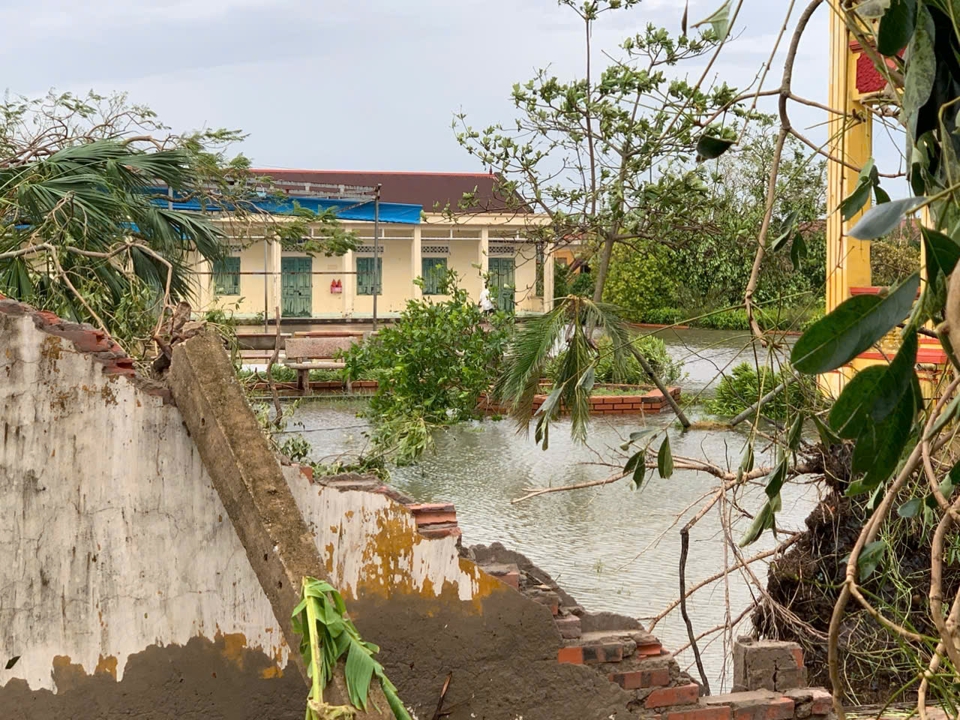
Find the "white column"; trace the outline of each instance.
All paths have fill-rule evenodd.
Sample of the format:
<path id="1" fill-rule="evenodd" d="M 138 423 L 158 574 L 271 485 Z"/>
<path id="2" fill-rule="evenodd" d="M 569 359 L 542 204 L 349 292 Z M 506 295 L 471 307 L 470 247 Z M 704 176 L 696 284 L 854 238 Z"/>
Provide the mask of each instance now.
<path id="1" fill-rule="evenodd" d="M 356 293 L 356 280 L 354 255 L 353 251 L 347 251 L 342 257 L 344 274 L 342 280 L 342 300 L 343 306 L 342 313 L 344 318 L 352 317 L 354 310 L 354 301 Z"/>
<path id="2" fill-rule="evenodd" d="M 418 225 L 414 227 L 411 254 L 411 290 L 413 299 L 418 300 L 422 298 L 422 288 L 412 282 L 422 274 L 422 238 L 421 227 Z"/>
<path id="3" fill-rule="evenodd" d="M 478 263 L 481 269 L 480 272 L 485 276 L 489 271 L 489 228 L 485 226 L 481 228 L 481 233 L 479 245 L 479 252 Z"/>
<path id="4" fill-rule="evenodd" d="M 553 309 L 555 298 L 555 288 L 554 279 L 555 265 L 553 249 L 549 247 L 544 247 L 543 272 L 543 311 L 548 312 Z"/>
<path id="5" fill-rule="evenodd" d="M 275 317 L 276 308 L 280 308 L 281 318 L 282 316 L 282 248 L 279 241 L 269 243 L 269 261 L 270 267 L 266 269 L 270 274 L 271 283 L 270 294 L 270 305 L 268 309 L 268 317 Z"/>
<path id="6" fill-rule="evenodd" d="M 195 308 L 195 312 L 205 312 L 213 308 L 214 302 L 214 291 L 213 266 L 210 261 L 198 256 L 198 260 L 196 265 L 197 297 L 199 304 L 199 308 Z"/>

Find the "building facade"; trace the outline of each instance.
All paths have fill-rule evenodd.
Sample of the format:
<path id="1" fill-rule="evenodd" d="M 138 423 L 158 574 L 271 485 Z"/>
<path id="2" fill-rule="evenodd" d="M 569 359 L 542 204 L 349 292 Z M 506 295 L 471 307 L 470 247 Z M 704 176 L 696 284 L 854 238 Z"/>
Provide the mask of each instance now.
<path id="1" fill-rule="evenodd" d="M 368 219 L 351 219 L 348 212 L 341 217 L 342 228 L 355 232 L 359 247 L 341 256 L 328 257 L 281 248 L 265 229 L 248 228 L 242 233 L 231 232 L 228 220 L 223 220 L 232 247 L 231 255 L 215 265 L 199 261 L 196 266 L 200 311 L 221 309 L 242 318 L 273 317 L 278 307 L 283 319 L 329 321 L 373 318 L 375 297 L 377 318 L 397 317 L 409 301 L 427 296 L 442 301 L 437 280 L 449 270 L 456 272 L 464 289 L 477 302 L 485 284 L 497 308 L 523 314 L 538 314 L 552 308 L 554 256 L 529 237 L 531 229 L 546 220 L 541 216 L 515 208 L 495 196 L 496 177 L 485 174 L 399 173 L 257 170 L 282 187 L 297 187 L 302 194 L 319 193 L 319 188 L 354 187 L 380 188 L 381 207 L 378 242 L 374 242 L 375 223 Z M 468 207 L 462 207 L 465 193 L 472 199 Z"/>

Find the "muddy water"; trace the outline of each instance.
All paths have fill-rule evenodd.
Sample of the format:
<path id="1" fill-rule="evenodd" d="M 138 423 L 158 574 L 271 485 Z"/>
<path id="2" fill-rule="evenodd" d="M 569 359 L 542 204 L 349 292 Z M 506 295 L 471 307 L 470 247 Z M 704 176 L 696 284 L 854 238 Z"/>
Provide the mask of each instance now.
<path id="1" fill-rule="evenodd" d="M 610 610 L 650 620 L 678 596 L 679 526 L 696 512 L 718 481 L 713 476 L 678 469 L 669 480 L 651 476 L 639 491 L 626 481 L 601 488 L 548 494 L 513 503 L 532 488 L 554 487 L 602 478 L 611 472 L 600 463 L 616 461 L 620 445 L 629 433 L 644 427 L 668 432 L 674 455 L 709 460 L 717 465 L 737 468 L 745 437 L 739 433 L 698 430 L 682 433 L 674 427 L 672 415 L 597 419 L 591 423 L 588 447 L 571 442 L 568 425 L 561 423 L 551 431 L 551 447 L 544 452 L 509 421 L 469 423 L 437 434 L 435 451 L 414 467 L 395 469 L 392 483 L 421 501 L 449 501 L 455 503 L 466 544 L 501 542 L 520 551 L 553 575 L 581 604 L 592 610 Z M 748 340 L 747 334 L 712 331 L 671 331 L 664 337 L 674 357 L 685 359 L 688 376 L 683 386 L 689 393 L 708 392 L 718 370 L 744 360 L 755 361 L 752 349 L 740 355 Z M 295 417 L 316 449 L 316 458 L 363 450 L 365 443 L 363 422 L 356 418 L 357 405 L 326 401 L 303 404 Z M 723 623 L 728 599 L 731 616 L 738 617 L 751 600 L 751 590 L 740 577 L 732 577 L 728 585 L 722 583 L 706 588 L 691 599 L 690 610 L 697 634 Z M 704 518 L 692 532 L 687 571 L 688 586 L 715 573 L 735 560 L 725 546 L 716 510 Z M 816 500 L 814 487 L 790 485 L 784 489 L 780 524 L 787 529 L 799 528 Z M 723 637 L 704 647 L 704 660 L 714 693 L 728 684 Z M 687 631 L 677 610 L 653 629 L 668 649 L 687 644 Z M 752 512 L 762 504 L 762 489 L 747 490 L 741 505 Z M 769 546 L 769 536 L 745 551 L 751 555 Z M 693 662 L 687 651 L 679 656 L 682 667 Z M 732 533 L 739 539 L 747 523 L 738 523 Z M 765 581 L 766 568 L 758 564 L 754 572 Z M 703 417 L 694 409 L 690 418 Z"/>

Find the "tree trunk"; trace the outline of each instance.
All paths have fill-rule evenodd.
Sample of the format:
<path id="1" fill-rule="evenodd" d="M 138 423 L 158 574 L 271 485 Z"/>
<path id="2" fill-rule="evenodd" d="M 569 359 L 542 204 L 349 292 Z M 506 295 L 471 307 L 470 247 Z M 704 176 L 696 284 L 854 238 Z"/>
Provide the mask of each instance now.
<path id="1" fill-rule="evenodd" d="M 614 240 L 612 234 L 605 237 L 601 251 L 600 260 L 597 271 L 593 301 L 597 303 L 602 302 L 604 288 L 614 245 Z"/>

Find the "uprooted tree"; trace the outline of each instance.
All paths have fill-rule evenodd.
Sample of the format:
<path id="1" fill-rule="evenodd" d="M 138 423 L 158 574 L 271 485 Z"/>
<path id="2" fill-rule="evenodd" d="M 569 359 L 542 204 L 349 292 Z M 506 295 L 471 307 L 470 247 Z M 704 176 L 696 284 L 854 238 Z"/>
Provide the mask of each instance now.
<path id="1" fill-rule="evenodd" d="M 732 99 L 726 110 L 766 95 L 777 99 L 779 125 L 753 264 L 743 292 L 755 342 L 769 346 L 771 358 L 788 353 L 792 371 L 812 377 L 834 372 L 874 345 L 887 353 L 891 362 L 862 370 L 824 412 L 795 412 L 782 427 L 762 424 L 758 407 L 738 468 L 731 470 L 712 463 L 671 457 L 668 433 L 636 434 L 624 447 L 641 446 L 609 479 L 574 486 L 533 489 L 526 497 L 629 479 L 642 483 L 650 467 L 666 479 L 679 466 L 715 475 L 719 486 L 681 530 L 682 537 L 710 512 L 718 511 L 732 562 L 713 576 L 685 589 L 681 564 L 681 596 L 657 621 L 699 590 L 736 572 L 754 588 L 758 602 L 721 626 L 697 634 L 687 622 L 692 648 L 714 631 L 728 638 L 753 611 L 758 632 L 807 638 L 806 644 L 825 646 L 825 667 L 841 718 L 845 696 L 855 698 L 864 680 L 879 678 L 882 702 L 915 698 L 921 719 L 934 702 L 954 715 L 960 706 L 960 589 L 958 525 L 960 518 L 960 470 L 955 461 L 960 363 L 953 349 L 960 347 L 960 275 L 954 272 L 960 255 L 960 156 L 956 122 L 960 99 L 960 7 L 945 0 L 913 0 L 832 4 L 811 0 L 794 16 L 791 2 L 770 56 L 788 36 L 786 59 L 776 87 L 764 88 L 770 65 L 761 72 L 758 88 Z M 791 350 L 780 346 L 756 323 L 756 290 L 769 255 L 782 250 L 797 228 L 774 217 L 784 147 L 791 136 L 832 162 L 848 164 L 802 134 L 791 122 L 790 108 L 796 101 L 837 113 L 796 95 L 791 87 L 798 47 L 813 15 L 820 10 L 837 14 L 887 81 L 888 89 L 868 111 L 880 122 L 898 122 L 905 139 L 911 197 L 893 200 L 879 187 L 879 178 L 900 176 L 872 166 L 857 167 L 862 180 L 839 208 L 826 208 L 852 219 L 873 194 L 877 201 L 847 234 L 866 241 L 883 238 L 911 216 L 918 216 L 926 268 L 885 293 L 850 298 L 806 331 Z M 784 533 L 777 523 L 784 485 L 812 472 L 824 476 L 830 495 L 808 522 L 808 533 Z M 937 376 L 919 376 L 917 363 L 920 337 L 937 337 L 949 360 Z M 698 145 L 718 157 L 737 140 L 708 127 Z M 750 485 L 764 489 L 764 504 L 751 514 L 739 504 Z M 733 27 L 744 3 L 728 0 L 713 17 Z M 747 557 L 742 549 L 772 530 L 777 546 Z M 751 568 L 772 558 L 774 571 L 768 587 Z M 864 118 L 843 117 L 838 125 L 843 134 Z M 731 517 L 750 527 L 735 537 Z M 762 468 L 756 462 L 762 451 L 773 460 Z M 589 358 L 579 377 L 589 379 Z M 818 443 L 803 431 L 816 429 Z"/>

